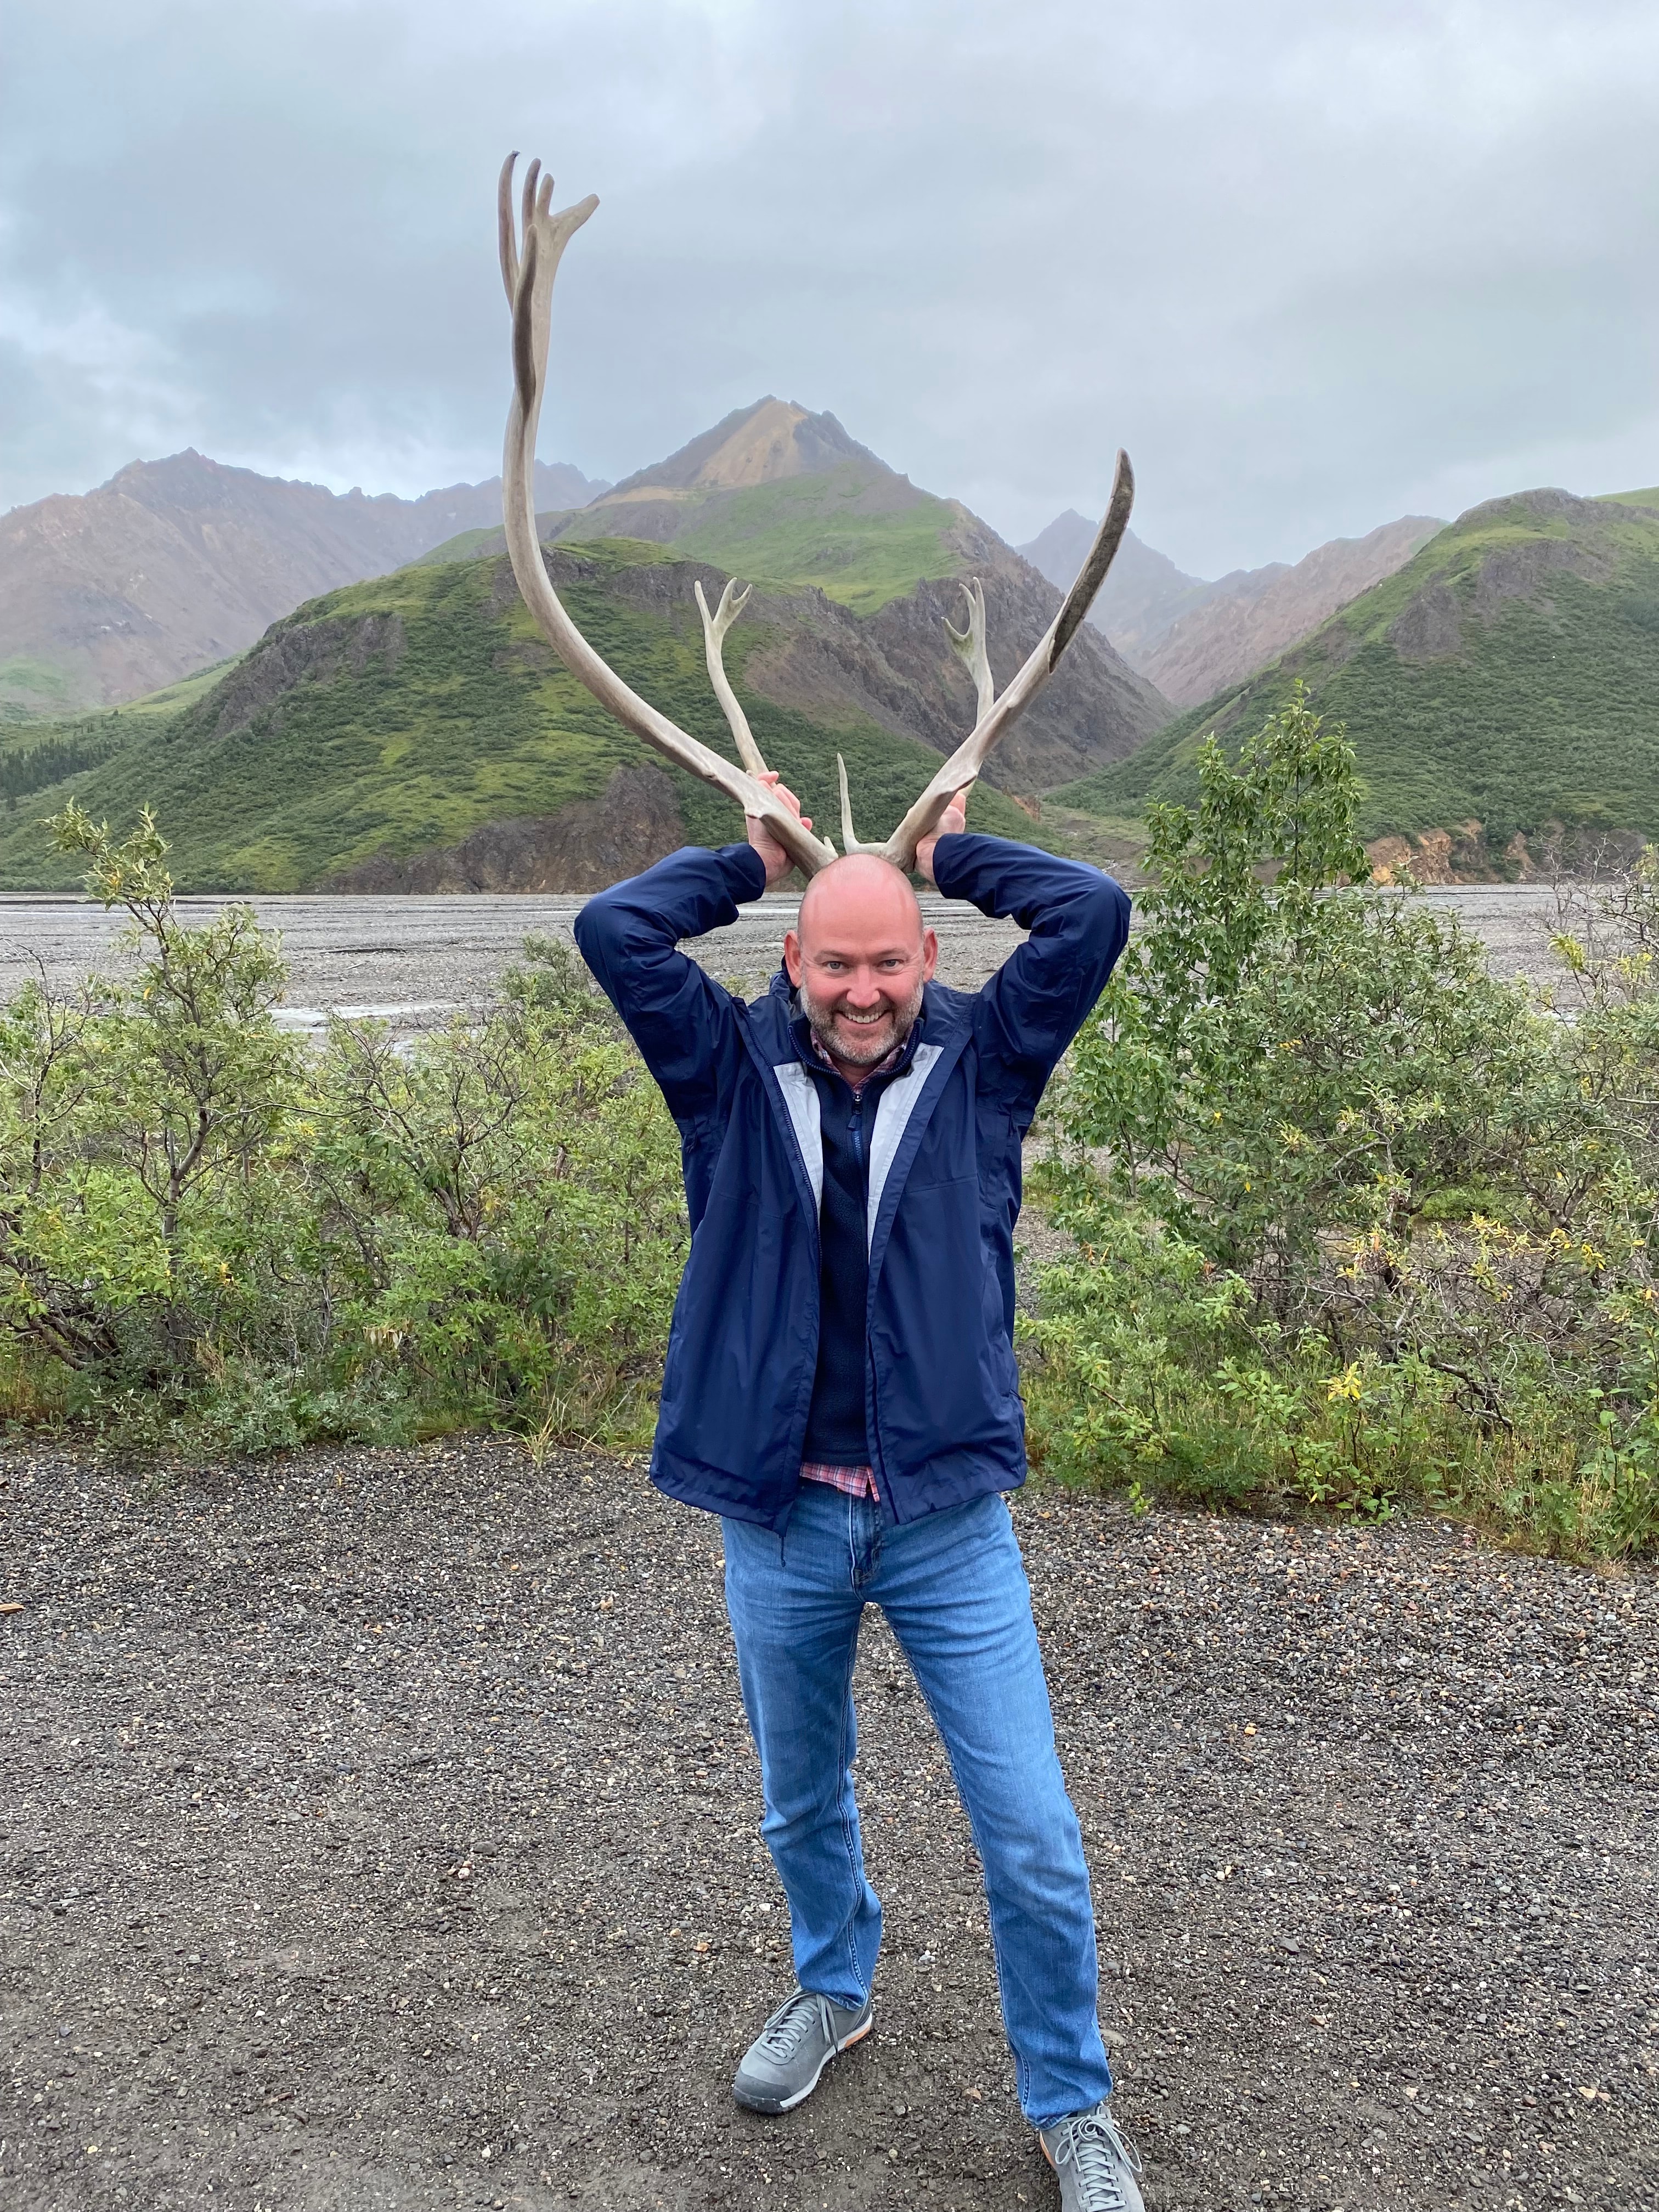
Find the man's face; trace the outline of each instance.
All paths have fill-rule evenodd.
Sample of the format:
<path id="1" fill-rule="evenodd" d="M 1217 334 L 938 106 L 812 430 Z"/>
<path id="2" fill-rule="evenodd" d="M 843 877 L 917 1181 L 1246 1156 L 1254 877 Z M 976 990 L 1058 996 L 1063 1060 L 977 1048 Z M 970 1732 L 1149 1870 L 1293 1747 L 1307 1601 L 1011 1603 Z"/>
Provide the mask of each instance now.
<path id="1" fill-rule="evenodd" d="M 924 983 L 934 975 L 938 945 L 933 931 L 923 929 L 919 908 L 908 883 L 890 863 L 853 855 L 836 863 L 814 879 L 802 902 L 799 929 L 787 933 L 784 948 L 787 973 L 798 989 L 810 1026 L 831 1058 L 845 1068 L 857 1070 L 876 1065 L 907 1037 L 921 1008 Z"/>

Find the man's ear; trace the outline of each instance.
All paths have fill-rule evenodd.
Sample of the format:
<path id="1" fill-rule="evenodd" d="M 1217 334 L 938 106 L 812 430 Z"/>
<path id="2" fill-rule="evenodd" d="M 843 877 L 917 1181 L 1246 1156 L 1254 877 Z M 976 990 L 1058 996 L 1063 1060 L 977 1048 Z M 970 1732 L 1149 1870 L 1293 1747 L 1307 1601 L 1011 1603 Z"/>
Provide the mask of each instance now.
<path id="1" fill-rule="evenodd" d="M 792 986 L 799 988 L 803 969 L 803 963 L 800 939 L 793 930 L 786 933 L 783 947 L 784 965 Z M 931 975 L 931 966 L 927 972 Z"/>
<path id="2" fill-rule="evenodd" d="M 939 947 L 936 933 L 931 927 L 924 930 L 922 943 L 923 958 L 923 981 L 933 980 L 936 969 Z"/>

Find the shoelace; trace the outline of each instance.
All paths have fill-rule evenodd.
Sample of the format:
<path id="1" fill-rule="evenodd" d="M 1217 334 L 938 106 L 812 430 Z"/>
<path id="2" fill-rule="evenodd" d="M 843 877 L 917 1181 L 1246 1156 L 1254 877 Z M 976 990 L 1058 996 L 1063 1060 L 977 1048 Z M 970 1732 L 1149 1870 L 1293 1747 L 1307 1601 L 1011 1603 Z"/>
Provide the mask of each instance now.
<path id="1" fill-rule="evenodd" d="M 1121 2177 L 1122 2167 L 1137 2175 L 1141 2172 L 1141 2160 L 1106 2111 L 1095 2111 L 1067 2122 L 1059 2146 L 1054 2154 L 1056 2168 L 1067 2162 L 1073 2163 L 1089 2212 L 1121 2212 L 1126 2203 Z"/>
<path id="2" fill-rule="evenodd" d="M 765 2023 L 757 2041 L 769 2057 L 778 2059 L 787 2058 L 814 2025 L 819 2027 L 827 2041 L 835 2041 L 824 1998 L 811 1993 L 798 1990 Z"/>

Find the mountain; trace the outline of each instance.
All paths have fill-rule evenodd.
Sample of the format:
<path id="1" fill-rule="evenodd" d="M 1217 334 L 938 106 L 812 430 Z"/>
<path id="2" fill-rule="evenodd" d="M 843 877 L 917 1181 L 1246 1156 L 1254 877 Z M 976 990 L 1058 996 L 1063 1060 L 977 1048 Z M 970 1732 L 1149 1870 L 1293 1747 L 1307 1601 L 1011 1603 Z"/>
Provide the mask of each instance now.
<path id="1" fill-rule="evenodd" d="M 1132 666 L 1139 666 L 1147 653 L 1181 615 L 1197 605 L 1217 586 L 1182 573 L 1167 556 L 1144 544 L 1131 529 L 1126 535 L 1089 619 L 1106 634 Z M 1075 575 L 1093 540 L 1097 525 L 1074 509 L 1067 509 L 1030 543 L 1018 549 L 1023 557 L 1063 592 Z"/>
<path id="2" fill-rule="evenodd" d="M 123 702 L 152 691 L 250 646 L 270 623 L 320 592 L 395 568 L 458 532 L 500 523 L 500 481 L 456 485 L 408 501 L 276 479 L 218 464 L 191 450 L 155 463 L 134 463 L 86 495 L 50 497 L 0 518 L 0 721 Z M 604 488 L 563 465 L 538 469 L 538 501 L 551 507 L 577 506 Z"/>
<path id="3" fill-rule="evenodd" d="M 1659 489 L 1589 499 L 1540 489 L 1480 504 L 1438 532 L 1397 572 L 1359 595 L 1263 670 L 1173 722 L 1127 758 L 1054 795 L 1066 804 L 1113 817 L 1138 812 L 1152 799 L 1189 799 L 1195 792 L 1197 745 L 1208 731 L 1235 743 L 1282 703 L 1299 678 L 1322 715 L 1345 722 L 1356 749 L 1364 794 L 1363 833 L 1369 838 L 1456 830 L 1468 868 L 1522 866 L 1525 841 L 1553 825 L 1659 833 Z"/>
<path id="4" fill-rule="evenodd" d="M 769 397 L 732 414 L 665 459 L 629 477 L 580 511 L 559 519 L 551 534 L 563 543 L 615 535 L 675 546 L 689 557 L 710 560 L 761 584 L 813 585 L 861 613 L 872 612 L 925 577 L 945 579 L 962 573 L 962 559 L 951 533 L 967 510 L 921 491 L 850 437 L 835 417 Z"/>
<path id="5" fill-rule="evenodd" d="M 47 851 L 39 822 L 70 793 L 118 823 L 151 804 L 173 843 L 178 879 L 193 888 L 592 888 L 684 841 L 720 842 L 743 833 L 735 809 L 621 731 L 567 673 L 529 624 L 496 526 L 465 527 L 389 575 L 331 592 L 298 607 L 217 678 L 111 712 L 0 731 L 0 792 L 12 812 L 0 836 L 0 885 L 30 887 L 74 881 L 75 870 Z M 993 670 L 1005 684 L 1053 622 L 1060 593 L 964 507 L 921 491 L 851 439 L 834 417 L 769 398 L 736 414 L 579 511 L 544 516 L 549 566 L 596 647 L 648 698 L 729 755 L 729 737 L 708 685 L 694 584 L 717 594 L 732 572 L 755 586 L 748 610 L 726 641 L 727 665 L 763 748 L 839 843 L 835 753 L 847 755 L 860 835 L 884 834 L 973 723 L 973 689 L 946 640 L 943 618 L 962 617 L 961 579 L 983 580 Z M 1096 632 L 1076 639 L 1061 671 L 991 760 L 973 815 L 986 828 L 1042 841 L 1035 793 L 1126 756 L 1170 718 L 1170 708 Z"/>
<path id="6" fill-rule="evenodd" d="M 123 829 L 149 804 L 171 841 L 177 880 L 188 890 L 592 890 L 689 841 L 720 844 L 744 834 L 737 809 L 629 736 L 574 682 L 532 628 L 504 556 L 423 563 L 324 596 L 282 621 L 216 680 L 180 687 L 187 695 L 14 733 L 0 750 L 0 784 L 12 811 L 0 820 L 0 889 L 70 886 L 79 865 L 50 852 L 40 821 L 70 796 Z M 813 589 L 759 589 L 726 642 L 726 665 L 763 750 L 839 844 L 835 754 L 846 755 L 860 833 L 885 835 L 973 720 L 973 691 L 943 635 L 939 586 L 927 582 L 866 617 Z M 652 544 L 612 537 L 549 550 L 549 568 L 585 634 L 630 683 L 689 730 L 731 755 L 730 736 L 708 684 L 694 583 L 717 598 L 724 572 Z M 975 826 L 1043 842 L 1030 813 L 987 781 L 971 802 Z M 1073 653 L 1050 687 L 1066 715 L 1079 712 L 1072 685 L 1107 712 L 1096 681 L 1106 649 Z M 1035 578 L 1034 637 L 1052 617 L 1059 595 Z"/>
<path id="7" fill-rule="evenodd" d="M 945 614 L 961 622 L 960 578 L 979 576 L 986 592 L 991 662 L 1000 686 L 1009 679 L 1045 629 L 1058 604 L 1052 585 L 962 504 L 923 492 L 850 437 L 835 416 L 769 397 L 733 413 L 672 455 L 626 479 L 578 512 L 549 519 L 548 542 L 569 548 L 615 535 L 672 547 L 679 557 L 708 562 L 763 590 L 814 591 L 865 621 L 865 629 L 797 631 L 780 645 L 767 680 L 792 702 L 862 696 L 864 666 L 830 665 L 850 636 L 866 635 L 887 665 L 926 690 L 935 681 Z M 1033 793 L 1124 754 L 1170 718 L 1171 706 L 1098 634 L 1085 631 L 1067 653 L 1067 680 L 1053 684 L 994 756 L 989 779 L 1011 790 Z M 867 698 L 877 721 L 948 750 L 961 726 L 937 714 L 918 724 L 914 696 Z M 464 538 L 454 550 L 472 558 L 501 546 L 499 532 Z M 1060 588 L 1070 587 L 1081 553 Z"/>
<path id="8" fill-rule="evenodd" d="M 1224 578 L 1210 587 L 1201 602 L 1178 617 L 1136 663 L 1168 698 L 1184 707 L 1200 703 L 1273 659 L 1349 601 L 1394 574 L 1445 526 L 1439 520 L 1407 516 L 1355 540 L 1331 540 L 1289 568 L 1279 564 Z"/>
<path id="9" fill-rule="evenodd" d="M 1091 617 L 1103 629 L 1127 660 L 1176 705 L 1191 706 L 1253 673 L 1370 586 L 1393 574 L 1444 526 L 1434 518 L 1405 517 L 1357 540 L 1338 539 L 1320 547 L 1292 567 L 1280 562 L 1231 573 L 1211 582 L 1188 576 L 1130 533 Z M 1070 509 L 1021 551 L 1052 580 L 1076 572 L 1066 564 L 1079 544 L 1086 549 L 1093 527 Z"/>

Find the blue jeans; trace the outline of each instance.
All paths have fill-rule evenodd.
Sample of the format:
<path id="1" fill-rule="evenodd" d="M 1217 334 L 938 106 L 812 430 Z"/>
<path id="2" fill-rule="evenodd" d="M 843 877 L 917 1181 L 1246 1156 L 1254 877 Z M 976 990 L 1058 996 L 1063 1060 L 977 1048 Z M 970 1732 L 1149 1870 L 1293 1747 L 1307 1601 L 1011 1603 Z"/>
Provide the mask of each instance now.
<path id="1" fill-rule="evenodd" d="M 1097 2020 L 1097 1963 L 1091 1901 L 1079 1825 L 1060 1773 L 1026 1578 L 1006 1502 L 994 1493 L 896 1528 L 885 1527 L 876 1504 L 804 1481 L 783 1532 L 725 1519 L 726 1589 L 745 1705 L 761 1759 L 765 1810 L 762 1828 L 791 1907 L 794 1969 L 801 1986 L 848 2008 L 861 2008 L 872 1989 L 882 1925 L 880 1905 L 866 1876 L 851 1773 L 857 1742 L 851 1684 L 861 1612 L 868 1601 L 880 1605 L 901 1644 L 946 1750 L 982 1864 L 1004 2018 L 1024 2114 L 1037 2127 L 1094 2106 L 1111 2091 L 1111 2080 Z"/>

